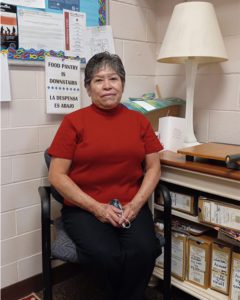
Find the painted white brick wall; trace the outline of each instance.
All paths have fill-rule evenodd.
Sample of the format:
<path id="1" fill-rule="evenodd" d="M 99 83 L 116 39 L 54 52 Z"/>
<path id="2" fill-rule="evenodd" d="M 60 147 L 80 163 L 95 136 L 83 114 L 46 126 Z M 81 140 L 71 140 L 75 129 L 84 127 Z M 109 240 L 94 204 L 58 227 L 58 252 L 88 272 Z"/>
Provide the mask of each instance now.
<path id="1" fill-rule="evenodd" d="M 1 104 L 1 172 L 2 176 L 1 205 L 1 243 L 2 253 L 1 270 L 2 278 L 1 287 L 5 287 L 35 275 L 41 272 L 40 199 L 36 188 L 46 182 L 47 171 L 43 159 L 43 152 L 49 145 L 63 116 L 47 115 L 45 111 L 44 67 L 30 67 L 10 66 L 10 71 L 13 102 Z M 157 63 L 156 58 L 174 5 L 183 1 L 175 0 L 164 1 L 154 0 L 123 0 L 110 2 L 109 14 L 115 40 L 116 51 L 122 59 L 127 73 L 127 80 L 123 98 L 140 96 L 144 93 L 153 91 L 158 82 L 163 97 L 174 96 L 185 98 L 185 76 L 183 66 Z M 200 141 L 214 141 L 240 144 L 240 23 L 239 13 L 240 9 L 240 1 L 232 0 L 216 0 L 212 2 L 215 6 L 229 57 L 229 61 L 225 63 L 203 66 L 199 69 L 196 86 L 196 100 L 195 105 L 196 109 L 194 117 L 196 134 Z M 90 101 L 83 87 L 83 78 L 81 82 L 82 94 L 82 106 L 88 105 Z"/>

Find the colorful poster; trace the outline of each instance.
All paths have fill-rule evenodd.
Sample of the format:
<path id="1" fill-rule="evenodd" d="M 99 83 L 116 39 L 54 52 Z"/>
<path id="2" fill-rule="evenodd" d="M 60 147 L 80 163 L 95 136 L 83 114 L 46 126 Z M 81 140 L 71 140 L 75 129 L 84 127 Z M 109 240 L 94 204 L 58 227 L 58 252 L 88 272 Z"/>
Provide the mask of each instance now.
<path id="1" fill-rule="evenodd" d="M 80 0 L 80 11 L 85 12 L 87 16 L 87 26 L 95 26 L 100 25 L 99 20 L 99 13 L 101 1 L 97 0 Z M 103 23 L 102 25 L 104 25 Z"/>
<path id="2" fill-rule="evenodd" d="M 1 40 L 1 49 L 6 49 L 10 47 L 16 49 L 18 48 L 18 34 L 17 21 L 16 10 L 16 6 L 4 3 L 0 3 L 0 12 Z"/>
<path id="3" fill-rule="evenodd" d="M 59 13 L 63 11 L 64 9 L 74 11 L 79 11 L 85 13 L 87 17 L 86 22 L 87 26 L 97 26 L 106 25 L 107 23 L 107 0 L 46 0 L 46 5 L 47 11 L 57 12 Z"/>
<path id="4" fill-rule="evenodd" d="M 54 10 L 58 11 L 62 11 L 64 9 L 74 11 L 79 11 L 80 9 L 79 0 L 48 0 L 48 8 Z"/>
<path id="5" fill-rule="evenodd" d="M 87 26 L 92 26 L 105 25 L 107 24 L 106 19 L 107 14 L 106 13 L 106 0 L 80 0 L 80 10 L 81 12 L 85 12 L 87 16 Z"/>
<path id="6" fill-rule="evenodd" d="M 63 59 L 50 57 L 46 57 L 45 60 L 46 84 L 46 93 L 47 109 L 47 113 L 52 114 L 66 114 L 74 111 L 80 108 L 80 61 L 78 60 Z"/>

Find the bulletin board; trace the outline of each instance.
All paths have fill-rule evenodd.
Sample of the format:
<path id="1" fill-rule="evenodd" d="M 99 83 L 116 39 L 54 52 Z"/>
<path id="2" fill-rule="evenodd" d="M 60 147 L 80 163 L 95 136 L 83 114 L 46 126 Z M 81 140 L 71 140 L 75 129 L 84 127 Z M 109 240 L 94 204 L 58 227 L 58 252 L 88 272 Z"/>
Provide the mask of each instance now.
<path id="1" fill-rule="evenodd" d="M 7 53 L 9 61 L 14 63 L 17 62 L 23 63 L 28 62 L 43 62 L 46 56 L 51 56 L 63 58 L 68 58 L 70 56 L 65 56 L 64 49 L 48 49 L 39 47 L 37 48 L 31 47 L 30 42 L 28 47 L 20 47 L 19 42 L 21 38 L 21 27 L 19 23 L 19 15 L 27 12 L 28 16 L 32 11 L 32 15 L 39 15 L 43 16 L 42 19 L 44 19 L 44 15 L 57 17 L 63 14 L 63 9 L 66 9 L 70 11 L 81 12 L 86 13 L 86 25 L 90 27 L 95 26 L 102 26 L 108 24 L 108 0 L 6 0 L 1 3 L 1 53 Z M 38 22 L 38 18 L 35 21 L 33 17 L 33 26 L 34 22 Z M 48 19 L 44 20 L 45 26 L 48 21 Z M 33 33 L 29 30 L 29 37 Z M 77 57 L 82 62 L 81 57 Z M 74 57 L 70 57 L 72 59 L 77 59 Z M 38 7 L 36 7 L 36 3 L 38 3 Z M 27 5 L 27 6 L 20 5 L 22 4 Z"/>

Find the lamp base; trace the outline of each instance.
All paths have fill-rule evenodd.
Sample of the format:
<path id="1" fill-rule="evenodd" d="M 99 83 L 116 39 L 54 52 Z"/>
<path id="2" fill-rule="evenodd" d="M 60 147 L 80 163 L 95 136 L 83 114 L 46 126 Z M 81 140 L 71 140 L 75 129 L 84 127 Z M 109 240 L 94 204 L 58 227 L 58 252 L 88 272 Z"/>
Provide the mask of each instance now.
<path id="1" fill-rule="evenodd" d="M 184 142 L 184 148 L 196 146 L 202 144 L 200 143 L 196 141 L 197 142 L 188 142 L 190 143 Z"/>

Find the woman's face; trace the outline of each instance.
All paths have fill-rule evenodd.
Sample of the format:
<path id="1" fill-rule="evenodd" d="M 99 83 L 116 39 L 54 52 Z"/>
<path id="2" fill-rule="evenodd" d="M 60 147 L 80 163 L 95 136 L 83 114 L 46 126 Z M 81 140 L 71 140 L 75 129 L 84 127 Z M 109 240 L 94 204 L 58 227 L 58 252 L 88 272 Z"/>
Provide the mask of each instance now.
<path id="1" fill-rule="evenodd" d="M 117 106 L 121 100 L 122 95 L 123 91 L 123 87 L 122 82 L 120 77 L 113 69 L 108 66 L 103 67 L 99 71 L 95 73 L 87 89 L 88 94 L 91 98 L 93 103 L 100 108 L 105 109 L 111 109 Z"/>

